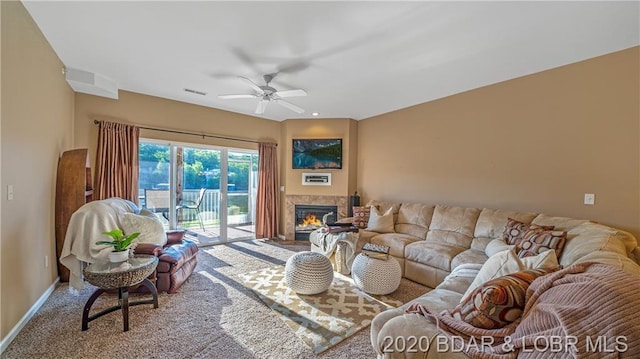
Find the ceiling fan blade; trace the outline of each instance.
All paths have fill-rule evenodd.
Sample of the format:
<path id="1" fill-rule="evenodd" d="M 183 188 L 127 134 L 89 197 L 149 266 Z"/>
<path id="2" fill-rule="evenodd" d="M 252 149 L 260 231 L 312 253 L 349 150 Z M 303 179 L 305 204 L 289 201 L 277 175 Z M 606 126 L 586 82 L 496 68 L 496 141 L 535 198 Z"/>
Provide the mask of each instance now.
<path id="1" fill-rule="evenodd" d="M 225 99 L 235 99 L 250 98 L 254 98 L 258 97 L 257 95 L 253 94 L 225 94 L 221 95 L 218 95 L 218 98 Z"/>
<path id="2" fill-rule="evenodd" d="M 239 78 L 246 82 L 249 86 L 251 86 L 259 95 L 264 94 L 264 93 L 263 89 L 259 87 L 259 86 L 249 79 L 245 77 L 239 76 Z"/>
<path id="3" fill-rule="evenodd" d="M 275 95 L 282 98 L 287 97 L 307 96 L 307 92 L 301 89 L 296 89 L 292 90 L 278 91 L 273 94 Z"/>
<path id="4" fill-rule="evenodd" d="M 275 99 L 276 102 L 281 105 L 297 113 L 301 113 L 300 114 L 305 112 L 305 110 L 287 101 L 280 99 Z"/>
<path id="5" fill-rule="evenodd" d="M 257 108 L 256 106 L 255 114 L 261 115 L 265 112 L 267 105 L 269 101 L 265 100 L 260 100 L 258 103 Z"/>

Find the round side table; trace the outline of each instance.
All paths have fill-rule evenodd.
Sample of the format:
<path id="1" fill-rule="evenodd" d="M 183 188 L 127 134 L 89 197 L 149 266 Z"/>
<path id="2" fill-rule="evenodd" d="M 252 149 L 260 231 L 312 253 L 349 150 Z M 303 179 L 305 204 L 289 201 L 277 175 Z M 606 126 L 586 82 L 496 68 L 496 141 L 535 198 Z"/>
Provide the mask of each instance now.
<path id="1" fill-rule="evenodd" d="M 119 263 L 103 262 L 99 262 L 93 263 L 84 268 L 84 277 L 86 281 L 99 288 L 90 297 L 84 307 L 82 319 L 82 331 L 87 330 L 89 322 L 102 316 L 117 310 L 121 309 L 123 314 L 123 319 L 124 331 L 129 331 L 129 306 L 145 304 L 153 304 L 154 308 L 158 308 L 158 296 L 156 287 L 147 277 L 155 270 L 158 263 L 158 258 L 150 255 L 137 255 L 124 262 Z M 91 316 L 89 315 L 91 307 L 100 295 L 108 291 L 109 290 L 118 289 L 118 305 L 106 309 Z M 154 298 L 146 300 L 133 302 L 129 303 L 128 292 L 129 287 L 133 286 L 138 284 L 143 284 L 151 293 Z"/>
<path id="2" fill-rule="evenodd" d="M 382 259 L 372 258 L 360 252 L 355 258 L 351 270 L 351 275 L 355 285 L 360 289 L 369 294 L 380 295 L 388 294 L 394 292 L 398 287 L 401 281 L 401 269 L 399 263 L 391 256 L 387 259 Z"/>

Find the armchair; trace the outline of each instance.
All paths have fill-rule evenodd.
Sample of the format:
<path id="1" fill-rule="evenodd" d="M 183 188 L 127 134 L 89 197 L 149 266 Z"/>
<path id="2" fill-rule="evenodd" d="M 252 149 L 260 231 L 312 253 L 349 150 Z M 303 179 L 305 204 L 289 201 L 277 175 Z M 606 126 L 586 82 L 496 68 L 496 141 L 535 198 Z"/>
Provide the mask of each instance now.
<path id="1" fill-rule="evenodd" d="M 147 254 L 157 256 L 159 260 L 157 268 L 148 278 L 155 283 L 158 291 L 164 291 L 168 293 L 175 293 L 188 278 L 193 271 L 197 263 L 197 257 L 198 247 L 195 243 L 184 238 L 185 231 L 181 230 L 167 231 L 167 243 L 163 246 L 157 244 L 145 243 L 139 243 L 135 249 L 135 254 Z"/>

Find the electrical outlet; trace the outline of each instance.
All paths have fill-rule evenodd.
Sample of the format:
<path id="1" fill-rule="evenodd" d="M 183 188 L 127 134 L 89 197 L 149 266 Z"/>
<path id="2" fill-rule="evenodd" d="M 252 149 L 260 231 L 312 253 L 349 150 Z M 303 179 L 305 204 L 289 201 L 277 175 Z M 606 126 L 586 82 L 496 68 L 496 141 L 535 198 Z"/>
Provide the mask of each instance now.
<path id="1" fill-rule="evenodd" d="M 49 259 L 48 255 L 45 255 L 44 258 L 44 264 L 45 268 L 48 268 L 49 266 Z"/>
<path id="2" fill-rule="evenodd" d="M 12 185 L 8 185 L 7 188 L 7 200 L 12 201 L 14 198 L 14 186 Z"/>
<path id="3" fill-rule="evenodd" d="M 594 205 L 595 203 L 595 194 L 589 193 L 585 193 L 584 196 L 584 204 L 587 205 Z"/>

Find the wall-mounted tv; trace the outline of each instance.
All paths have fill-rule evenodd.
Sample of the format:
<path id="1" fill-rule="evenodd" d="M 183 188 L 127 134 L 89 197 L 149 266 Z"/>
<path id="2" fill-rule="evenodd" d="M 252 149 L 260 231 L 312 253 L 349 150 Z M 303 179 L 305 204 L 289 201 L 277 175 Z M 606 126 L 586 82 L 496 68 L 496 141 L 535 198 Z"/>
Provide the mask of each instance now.
<path id="1" fill-rule="evenodd" d="M 293 165 L 293 169 L 342 169 L 342 139 L 293 139 Z"/>

